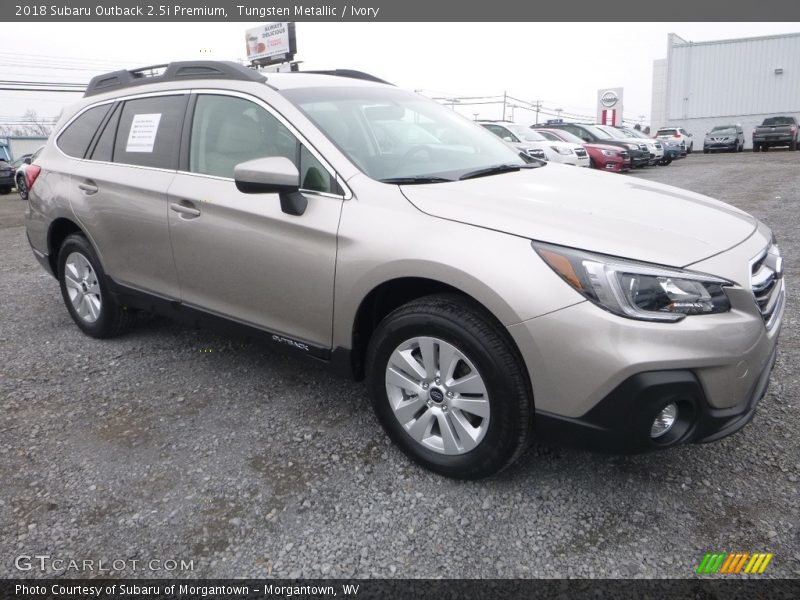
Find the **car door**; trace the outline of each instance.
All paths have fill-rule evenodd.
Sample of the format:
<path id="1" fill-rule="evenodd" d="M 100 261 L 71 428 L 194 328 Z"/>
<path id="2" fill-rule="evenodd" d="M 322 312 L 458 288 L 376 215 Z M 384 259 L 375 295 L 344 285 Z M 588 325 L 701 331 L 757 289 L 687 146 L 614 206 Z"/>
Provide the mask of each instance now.
<path id="1" fill-rule="evenodd" d="M 169 189 L 169 226 L 183 304 L 311 344 L 329 349 L 332 337 L 333 296 L 338 226 L 344 195 L 331 168 L 299 134 L 261 100 L 231 92 L 197 93 L 188 126 L 191 141 L 185 144 L 182 167 Z M 303 215 L 295 216 L 282 211 L 278 194 L 245 194 L 238 190 L 232 177 L 235 164 L 266 156 L 284 156 L 298 165 L 302 192 L 309 202 Z"/>
<path id="2" fill-rule="evenodd" d="M 70 199 L 73 210 L 95 246 L 105 270 L 116 282 L 139 290 L 177 299 L 179 292 L 167 221 L 167 190 L 176 173 L 179 154 L 179 140 L 189 95 L 185 93 L 171 93 L 137 98 L 104 106 L 108 111 L 84 157 L 71 166 Z"/>

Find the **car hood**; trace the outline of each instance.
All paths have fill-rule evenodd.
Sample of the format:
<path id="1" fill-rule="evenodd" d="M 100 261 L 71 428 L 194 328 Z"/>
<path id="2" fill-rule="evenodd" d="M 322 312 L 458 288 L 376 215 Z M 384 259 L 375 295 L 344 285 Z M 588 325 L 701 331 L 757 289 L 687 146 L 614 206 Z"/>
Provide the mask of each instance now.
<path id="1" fill-rule="evenodd" d="M 682 189 L 632 178 L 615 177 L 604 173 L 550 164 L 544 167 L 450 183 L 401 186 L 402 193 L 419 210 L 433 216 L 536 240 L 617 256 L 678 267 L 686 266 L 737 245 L 752 234 L 758 222 L 746 213 L 717 200 Z"/>

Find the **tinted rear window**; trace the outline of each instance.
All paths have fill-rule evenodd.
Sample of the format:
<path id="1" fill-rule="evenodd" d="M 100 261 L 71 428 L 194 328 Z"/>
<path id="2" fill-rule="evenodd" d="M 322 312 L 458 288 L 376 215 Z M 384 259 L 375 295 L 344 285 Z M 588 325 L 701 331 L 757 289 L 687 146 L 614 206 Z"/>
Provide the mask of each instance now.
<path id="1" fill-rule="evenodd" d="M 177 169 L 180 132 L 188 95 L 176 95 L 174 96 L 159 96 L 126 101 L 123 108 L 116 134 L 113 157 L 115 163 L 171 169 Z"/>
<path id="2" fill-rule="evenodd" d="M 772 117 L 764 120 L 763 125 L 769 126 L 782 125 L 789 125 L 794 124 L 794 120 L 790 117 Z"/>
<path id="3" fill-rule="evenodd" d="M 84 158 L 89 145 L 98 127 L 110 108 L 111 104 L 101 105 L 88 110 L 83 113 L 68 126 L 59 136 L 57 142 L 59 148 L 67 155 L 77 158 Z"/>

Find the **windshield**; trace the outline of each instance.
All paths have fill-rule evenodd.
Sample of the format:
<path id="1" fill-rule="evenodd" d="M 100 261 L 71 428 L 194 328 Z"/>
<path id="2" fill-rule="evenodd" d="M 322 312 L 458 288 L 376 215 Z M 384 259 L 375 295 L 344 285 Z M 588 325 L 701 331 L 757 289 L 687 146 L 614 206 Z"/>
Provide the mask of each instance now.
<path id="1" fill-rule="evenodd" d="M 734 135 L 738 132 L 735 127 L 716 127 L 711 130 L 711 134 L 716 135 Z"/>
<path id="2" fill-rule="evenodd" d="M 763 121 L 763 125 L 767 126 L 782 125 L 791 125 L 795 123 L 791 117 L 770 117 L 772 118 L 767 118 Z"/>
<path id="3" fill-rule="evenodd" d="M 595 128 L 607 133 L 609 137 L 617 139 L 626 139 L 630 138 L 630 135 L 619 130 L 614 127 L 604 126 L 599 125 L 595 127 Z"/>
<path id="4" fill-rule="evenodd" d="M 615 139 L 614 137 L 598 126 L 590 125 L 582 125 L 583 128 L 592 135 L 600 139 Z"/>
<path id="5" fill-rule="evenodd" d="M 515 124 L 505 124 L 503 125 L 518 137 L 525 141 L 546 141 L 546 138 L 539 133 L 529 128 Z"/>
<path id="6" fill-rule="evenodd" d="M 624 133 L 629 135 L 629 137 L 633 137 L 643 139 L 651 140 L 650 136 L 641 131 L 633 129 L 624 129 L 618 130 Z"/>
<path id="7" fill-rule="evenodd" d="M 582 145 L 584 145 L 586 142 L 568 131 L 560 130 L 556 133 L 544 130 L 540 130 L 537 132 L 553 141 L 562 141 Z"/>
<path id="8" fill-rule="evenodd" d="M 677 130 L 675 129 L 659 129 L 657 133 L 657 136 L 670 136 L 677 135 Z"/>
<path id="9" fill-rule="evenodd" d="M 502 165 L 521 167 L 529 166 L 514 150 L 484 128 L 436 102 L 400 89 L 360 87 L 322 87 L 284 90 L 282 94 L 299 107 L 342 152 L 360 169 L 371 178 L 378 180 L 419 179 L 455 180 L 468 173 Z"/>

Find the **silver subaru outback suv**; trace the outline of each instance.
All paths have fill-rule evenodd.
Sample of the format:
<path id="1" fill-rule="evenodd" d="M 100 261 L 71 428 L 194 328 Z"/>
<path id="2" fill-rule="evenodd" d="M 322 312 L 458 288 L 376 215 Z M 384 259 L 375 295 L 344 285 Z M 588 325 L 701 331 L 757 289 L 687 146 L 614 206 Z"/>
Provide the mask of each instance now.
<path id="1" fill-rule="evenodd" d="M 484 478 L 511 464 L 533 439 L 550 439 L 617 452 L 645 451 L 722 438 L 749 423 L 766 389 L 775 357 L 785 295 L 781 257 L 769 228 L 751 216 L 724 203 L 681 189 L 557 165 L 530 164 L 488 131 L 432 101 L 359 72 L 261 74 L 233 63 L 202 61 L 110 73 L 92 79 L 83 100 L 65 112 L 33 171 L 26 230 L 36 258 L 59 282 L 66 308 L 81 331 L 105 339 L 127 331 L 139 309 L 224 327 L 309 357 L 366 382 L 375 412 L 389 436 L 412 458 L 440 474 L 460 478 Z"/>

